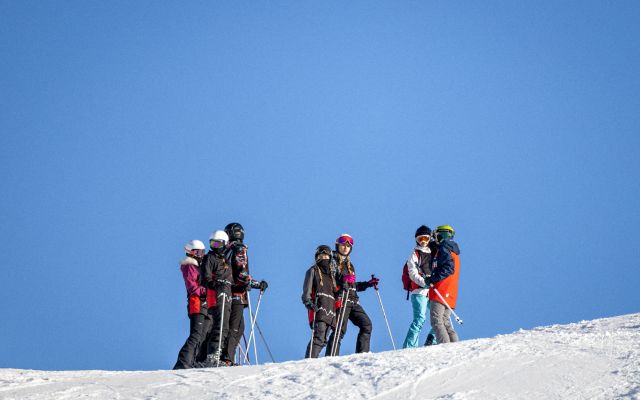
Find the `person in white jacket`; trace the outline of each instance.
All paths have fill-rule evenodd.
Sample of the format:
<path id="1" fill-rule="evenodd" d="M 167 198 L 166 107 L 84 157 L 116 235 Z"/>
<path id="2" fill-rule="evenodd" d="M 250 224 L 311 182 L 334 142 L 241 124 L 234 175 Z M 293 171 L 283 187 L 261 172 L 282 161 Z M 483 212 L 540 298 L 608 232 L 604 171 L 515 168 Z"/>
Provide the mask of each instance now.
<path id="1" fill-rule="evenodd" d="M 415 234 L 416 246 L 407 261 L 407 270 L 410 280 L 411 301 L 413 312 L 413 319 L 409 327 L 403 346 L 403 348 L 411 348 L 418 347 L 419 338 L 422 327 L 427 319 L 429 307 L 429 298 L 428 300 L 429 288 L 424 279 L 431 275 L 431 264 L 435 250 L 435 244 L 431 242 L 431 229 L 423 224 L 417 229 Z M 427 337 L 427 341 L 425 345 L 435 344 L 435 336 L 432 328 Z"/>

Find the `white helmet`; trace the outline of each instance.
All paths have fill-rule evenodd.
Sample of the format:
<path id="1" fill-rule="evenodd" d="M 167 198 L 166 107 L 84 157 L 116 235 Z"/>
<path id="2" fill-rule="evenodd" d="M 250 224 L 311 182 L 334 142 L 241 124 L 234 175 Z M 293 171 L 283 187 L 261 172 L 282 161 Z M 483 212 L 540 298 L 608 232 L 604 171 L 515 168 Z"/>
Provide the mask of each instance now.
<path id="1" fill-rule="evenodd" d="M 201 256 L 204 254 L 205 247 L 204 243 L 199 240 L 190 240 L 184 247 L 188 255 Z"/>
<path id="2" fill-rule="evenodd" d="M 213 232 L 208 240 L 213 241 L 224 241 L 225 245 L 229 241 L 229 237 L 227 233 L 225 231 L 221 230 L 216 230 L 218 231 Z"/>

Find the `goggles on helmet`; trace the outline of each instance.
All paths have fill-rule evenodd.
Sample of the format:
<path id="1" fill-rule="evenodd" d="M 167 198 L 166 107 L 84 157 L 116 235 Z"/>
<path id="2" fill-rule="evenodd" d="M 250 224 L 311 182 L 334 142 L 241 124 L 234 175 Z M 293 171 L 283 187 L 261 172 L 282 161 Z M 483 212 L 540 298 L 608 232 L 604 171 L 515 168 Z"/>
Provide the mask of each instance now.
<path id="1" fill-rule="evenodd" d="M 352 237 L 347 235 L 341 235 L 336 241 L 337 244 L 342 245 L 346 245 L 353 246 L 354 242 Z"/>
<path id="2" fill-rule="evenodd" d="M 210 240 L 210 247 L 214 249 L 217 249 L 225 247 L 225 241 L 221 240 L 212 240 L 214 239 Z"/>
<path id="3" fill-rule="evenodd" d="M 202 258 L 204 255 L 204 250 L 200 249 L 194 249 L 190 251 L 189 250 L 189 254 L 196 257 Z"/>

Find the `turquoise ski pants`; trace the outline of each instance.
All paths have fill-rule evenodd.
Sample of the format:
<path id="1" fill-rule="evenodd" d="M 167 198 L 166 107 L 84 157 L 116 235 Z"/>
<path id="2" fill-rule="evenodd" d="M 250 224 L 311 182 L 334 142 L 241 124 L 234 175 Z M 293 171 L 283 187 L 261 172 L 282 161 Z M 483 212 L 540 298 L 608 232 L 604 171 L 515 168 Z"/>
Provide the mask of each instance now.
<path id="1" fill-rule="evenodd" d="M 429 302 L 426 296 L 415 294 L 410 295 L 413 311 L 413 319 L 406 336 L 403 346 L 403 348 L 413 348 L 418 347 L 418 344 L 421 330 L 424 324 L 428 319 Z M 434 334 L 433 328 L 429 333 Z"/>

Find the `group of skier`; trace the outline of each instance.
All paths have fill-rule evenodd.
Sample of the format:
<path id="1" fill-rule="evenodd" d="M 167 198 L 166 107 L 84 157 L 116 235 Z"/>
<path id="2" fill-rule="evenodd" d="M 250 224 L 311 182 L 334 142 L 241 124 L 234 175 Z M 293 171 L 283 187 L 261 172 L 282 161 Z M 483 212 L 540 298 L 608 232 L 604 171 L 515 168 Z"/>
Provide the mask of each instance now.
<path id="1" fill-rule="evenodd" d="M 187 291 L 188 311 L 190 322 L 190 334 L 180 351 L 174 369 L 183 369 L 196 367 L 232 366 L 236 349 L 244 332 L 244 308 L 248 306 L 248 298 L 247 291 L 254 288 L 264 292 L 268 286 L 267 282 L 254 280 L 249 273 L 247 247 L 244 243 L 244 228 L 238 223 L 230 223 L 224 229 L 213 232 L 209 239 L 210 250 L 205 254 L 205 246 L 200 240 L 192 240 L 185 245 L 186 256 L 180 264 Z"/>
<path id="2" fill-rule="evenodd" d="M 267 282 L 254 280 L 249 273 L 247 247 L 244 243 L 244 228 L 238 223 L 230 223 L 222 230 L 214 232 L 209 239 L 210 250 L 205 254 L 205 246 L 200 240 L 192 240 L 185 246 L 186 254 L 180 265 L 187 291 L 190 334 L 180 351 L 174 368 L 233 366 L 236 349 L 244 333 L 244 308 L 249 306 L 247 291 L 253 288 L 263 293 L 268 286 Z M 356 353 L 369 352 L 372 324 L 359 300 L 358 293 L 372 287 L 378 289 L 379 279 L 372 275 L 370 280 L 357 281 L 354 264 L 350 261 L 355 239 L 345 233 L 336 238 L 334 250 L 325 244 L 315 249 L 314 263 L 305 273 L 301 299 L 308 312 L 309 327 L 313 331 L 305 353 L 305 358 L 317 358 L 326 345 L 325 357 L 339 355 L 341 342 L 347 330 L 347 321 L 351 321 L 359 330 L 356 343 Z M 459 268 L 459 247 L 453 240 L 455 230 L 447 225 L 440 226 L 433 232 L 425 225 L 418 227 L 415 236 L 416 245 L 405 265 L 402 279 L 413 308 L 413 317 L 403 347 L 417 347 L 421 329 L 426 321 L 428 309 L 431 328 L 425 345 L 459 341 L 449 316 L 456 305 Z"/>

